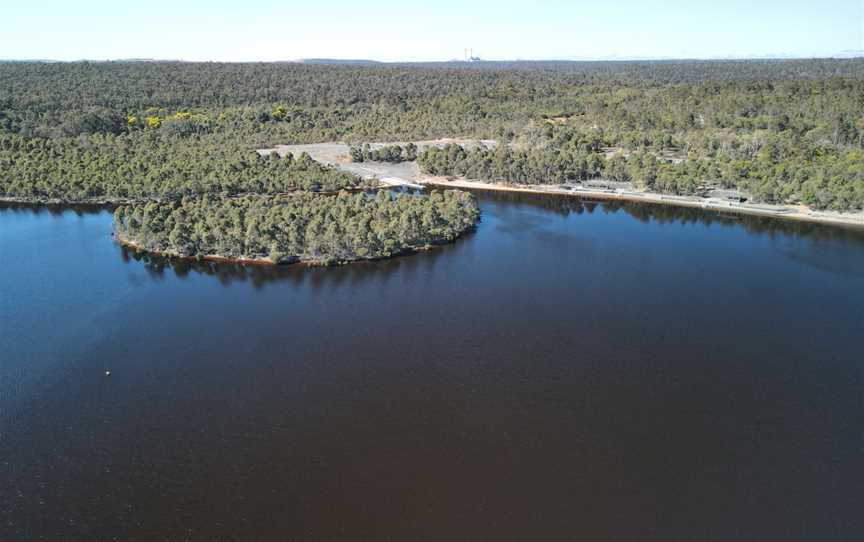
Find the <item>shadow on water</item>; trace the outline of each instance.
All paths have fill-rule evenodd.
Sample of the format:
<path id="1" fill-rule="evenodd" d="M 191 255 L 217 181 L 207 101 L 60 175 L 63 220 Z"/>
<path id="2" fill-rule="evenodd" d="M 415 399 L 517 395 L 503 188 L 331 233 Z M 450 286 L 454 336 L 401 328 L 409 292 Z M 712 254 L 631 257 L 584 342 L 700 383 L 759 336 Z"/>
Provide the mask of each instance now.
<path id="1" fill-rule="evenodd" d="M 60 216 L 66 213 L 71 212 L 78 216 L 91 215 L 95 215 L 104 212 L 112 212 L 119 206 L 106 204 L 41 204 L 8 202 L 0 202 L 0 211 L 8 211 L 13 213 L 30 214 L 38 216 L 44 214 L 48 214 L 54 216 Z"/>
<path id="2" fill-rule="evenodd" d="M 125 263 L 141 263 L 151 279 L 160 283 L 169 272 L 182 281 L 193 275 L 198 275 L 216 278 L 221 285 L 228 287 L 236 283 L 247 283 L 258 289 L 275 282 L 285 282 L 297 287 L 310 286 L 315 289 L 346 284 L 358 286 L 370 279 L 378 281 L 384 280 L 397 273 L 410 273 L 418 271 L 431 271 L 437 260 L 454 249 L 454 243 L 434 247 L 428 250 L 405 254 L 386 260 L 355 262 L 341 266 L 329 267 L 311 266 L 302 264 L 282 265 L 278 266 L 234 263 L 171 257 L 153 254 L 118 245 L 120 256 Z M 476 233 L 470 232 L 454 242 L 459 244 Z"/>
<path id="3" fill-rule="evenodd" d="M 719 211 L 652 203 L 599 200 L 577 196 L 548 195 L 527 193 L 479 191 L 475 193 L 481 201 L 481 209 L 483 201 L 496 202 L 538 208 L 563 217 L 573 214 L 578 215 L 599 213 L 612 214 L 622 212 L 643 223 L 721 225 L 742 227 L 747 233 L 775 235 L 779 234 L 814 239 L 831 239 L 856 242 L 864 246 L 864 230 L 858 228 L 782 219 L 764 216 L 731 213 Z"/>
<path id="4" fill-rule="evenodd" d="M 593 200 L 589 198 L 570 196 L 481 191 L 476 193 L 481 207 L 493 205 L 497 208 L 538 209 L 560 217 L 600 214 L 611 215 L 622 213 L 642 223 L 717 226 L 743 229 L 746 233 L 766 235 L 773 240 L 780 239 L 782 246 L 778 249 L 790 259 L 828 271 L 853 276 L 860 276 L 864 271 L 847 265 L 833 252 L 848 253 L 849 243 L 864 247 L 864 230 L 821 224 L 650 203 Z M 453 243 L 385 260 L 358 262 L 336 267 L 318 267 L 299 264 L 283 266 L 255 265 L 176 258 L 151 254 L 126 247 L 119 247 L 122 261 L 142 263 L 150 278 L 160 282 L 168 271 L 181 280 L 195 274 L 215 278 L 225 287 L 238 283 L 250 283 L 256 290 L 275 282 L 288 282 L 296 286 L 308 284 L 316 288 L 347 283 L 360 284 L 369 279 L 382 280 L 398 272 L 432 266 L 438 258 L 452 251 L 458 244 L 467 242 L 477 233 L 472 231 Z M 542 214 L 524 213 L 519 216 L 511 216 L 494 227 L 499 231 L 511 233 L 537 229 L 540 240 L 564 243 L 563 234 L 540 231 L 545 222 Z M 78 214 L 111 211 L 110 206 L 24 206 L 29 212 L 59 214 L 71 210 Z M 812 252 L 798 250 L 794 240 L 818 240 L 825 258 L 814 258 Z"/>

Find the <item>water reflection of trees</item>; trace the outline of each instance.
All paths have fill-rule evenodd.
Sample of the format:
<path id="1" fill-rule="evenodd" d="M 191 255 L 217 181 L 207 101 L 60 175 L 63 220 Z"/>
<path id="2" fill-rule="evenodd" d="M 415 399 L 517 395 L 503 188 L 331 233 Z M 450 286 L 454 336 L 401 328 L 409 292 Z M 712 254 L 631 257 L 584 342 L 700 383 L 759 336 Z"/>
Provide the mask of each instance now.
<path id="1" fill-rule="evenodd" d="M 482 211 L 484 200 L 517 205 L 527 205 L 563 216 L 600 212 L 607 214 L 624 213 L 643 223 L 720 225 L 740 227 L 750 234 L 786 235 L 816 239 L 840 240 L 864 244 L 864 231 L 851 227 L 846 227 L 763 216 L 751 215 L 662 204 L 611 200 L 594 200 L 580 196 L 571 196 L 532 194 L 509 192 L 485 192 L 478 194 Z"/>
<path id="2" fill-rule="evenodd" d="M 317 288 L 347 284 L 358 285 L 371 280 L 385 280 L 397 273 L 408 274 L 431 270 L 442 260 L 441 256 L 459 247 L 461 240 L 454 245 L 444 245 L 427 252 L 376 262 L 360 262 L 337 268 L 315 268 L 299 265 L 278 267 L 180 259 L 158 256 L 121 247 L 120 252 L 124 261 L 141 263 L 151 280 L 165 280 L 168 273 L 182 280 L 197 275 L 213 277 L 226 287 L 236 282 L 250 283 L 255 289 L 277 281 L 286 281 L 298 286 L 307 285 Z M 563 216 L 598 213 L 613 214 L 622 212 L 643 223 L 717 225 L 740 228 L 749 233 L 773 236 L 778 235 L 848 243 L 864 247 L 864 232 L 858 229 L 748 215 L 740 215 L 660 204 L 592 200 L 584 197 L 503 192 L 478 192 L 482 212 L 485 203 L 509 204 L 537 208 Z M 0 210 L 38 215 L 43 213 L 58 216 L 71 211 L 80 216 L 111 212 L 114 207 L 94 205 L 35 205 L 2 202 Z"/>
<path id="3" fill-rule="evenodd" d="M 215 278 L 225 287 L 238 283 L 248 283 L 258 290 L 273 282 L 286 282 L 298 287 L 304 286 L 316 289 L 346 285 L 354 287 L 373 280 L 384 282 L 397 273 L 408 278 L 419 273 L 431 273 L 444 254 L 454 249 L 454 245 L 441 245 L 429 250 L 385 260 L 356 262 L 338 267 L 317 267 L 300 264 L 280 266 L 248 264 L 169 257 L 149 253 L 122 246 L 118 248 L 125 263 L 140 263 L 153 281 L 163 281 L 170 273 L 182 281 L 196 275 Z"/>
<path id="4" fill-rule="evenodd" d="M 53 216 L 60 216 L 66 213 L 72 212 L 78 216 L 91 215 L 95 215 L 105 211 L 113 212 L 117 205 L 87 204 L 42 204 L 7 202 L 0 202 L 0 210 L 18 213 L 24 213 L 36 215 L 49 214 Z"/>

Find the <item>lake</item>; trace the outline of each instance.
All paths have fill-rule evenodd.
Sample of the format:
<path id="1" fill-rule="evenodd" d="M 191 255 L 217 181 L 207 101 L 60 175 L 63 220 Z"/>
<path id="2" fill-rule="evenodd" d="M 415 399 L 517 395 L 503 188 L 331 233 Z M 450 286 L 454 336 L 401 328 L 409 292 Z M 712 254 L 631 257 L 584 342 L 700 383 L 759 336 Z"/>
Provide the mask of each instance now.
<path id="1" fill-rule="evenodd" d="M 269 268 L 168 261 L 132 253 L 113 243 L 109 210 L 4 206 L 0 216 L 0 540 L 861 540 L 864 523 L 864 234 L 850 230 L 658 206 L 580 201 L 576 198 L 478 194 L 483 216 L 477 231 L 449 246 L 393 260 L 334 268 Z"/>

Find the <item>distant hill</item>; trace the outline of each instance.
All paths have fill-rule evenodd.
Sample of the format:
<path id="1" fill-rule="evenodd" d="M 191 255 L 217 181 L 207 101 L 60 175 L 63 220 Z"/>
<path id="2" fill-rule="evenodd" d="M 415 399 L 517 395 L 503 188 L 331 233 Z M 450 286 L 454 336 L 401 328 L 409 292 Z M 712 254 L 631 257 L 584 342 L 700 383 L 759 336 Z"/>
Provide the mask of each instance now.
<path id="1" fill-rule="evenodd" d="M 378 61 L 365 59 L 339 59 L 317 58 L 311 59 L 300 59 L 299 62 L 306 64 L 334 64 L 357 65 L 377 65 L 383 63 Z"/>
<path id="2" fill-rule="evenodd" d="M 58 62 L 53 60 L 47 59 L 0 59 L 0 62 L 5 63 L 49 63 Z"/>
<path id="3" fill-rule="evenodd" d="M 846 50 L 834 55 L 834 58 L 859 58 L 864 57 L 864 50 Z"/>

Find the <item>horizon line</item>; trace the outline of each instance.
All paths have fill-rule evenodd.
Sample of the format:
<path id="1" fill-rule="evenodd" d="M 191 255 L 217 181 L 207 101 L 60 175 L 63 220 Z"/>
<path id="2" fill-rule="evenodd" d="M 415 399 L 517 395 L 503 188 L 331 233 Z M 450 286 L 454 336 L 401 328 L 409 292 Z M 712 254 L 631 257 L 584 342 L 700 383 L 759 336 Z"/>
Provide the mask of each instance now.
<path id="1" fill-rule="evenodd" d="M 761 60 L 850 60 L 864 58 L 864 50 L 848 50 L 828 55 L 822 54 L 806 55 L 782 54 L 711 56 L 693 56 L 695 57 L 619 55 L 560 58 L 526 58 L 492 59 L 479 58 L 468 60 L 460 58 L 429 60 L 379 60 L 372 58 L 326 57 L 308 57 L 293 59 L 265 60 L 222 60 L 218 59 L 190 60 L 179 58 L 128 57 L 120 58 L 85 58 L 66 60 L 51 58 L 0 58 L 0 62 L 67 63 L 92 62 L 155 62 L 200 63 L 248 64 L 259 63 L 301 63 L 319 62 L 342 63 L 409 64 L 454 63 L 466 64 L 520 62 L 627 62 L 654 61 L 730 61 Z"/>

